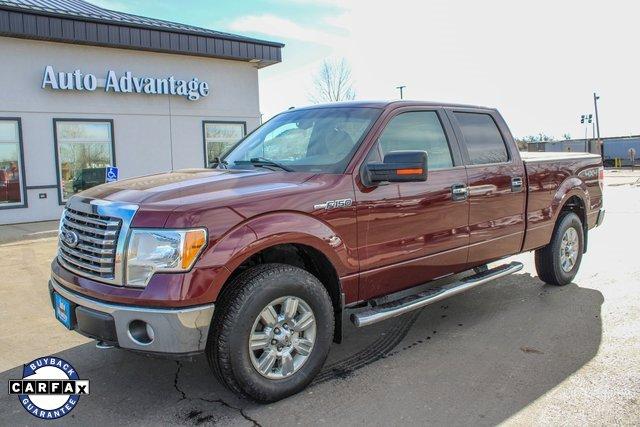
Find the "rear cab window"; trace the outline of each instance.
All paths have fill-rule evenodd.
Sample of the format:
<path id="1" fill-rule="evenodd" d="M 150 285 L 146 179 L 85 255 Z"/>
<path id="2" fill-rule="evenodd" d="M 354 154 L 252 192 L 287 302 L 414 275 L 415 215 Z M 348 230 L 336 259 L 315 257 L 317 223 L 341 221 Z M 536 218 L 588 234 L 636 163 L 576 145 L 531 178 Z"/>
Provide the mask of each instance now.
<path id="1" fill-rule="evenodd" d="M 499 163 L 505 163 L 509 161 L 509 154 L 504 140 L 500 132 L 496 123 L 490 114 L 470 112 L 455 112 L 453 113 L 462 133 L 466 150 L 468 154 L 468 163 L 471 165 L 477 165 Z"/>

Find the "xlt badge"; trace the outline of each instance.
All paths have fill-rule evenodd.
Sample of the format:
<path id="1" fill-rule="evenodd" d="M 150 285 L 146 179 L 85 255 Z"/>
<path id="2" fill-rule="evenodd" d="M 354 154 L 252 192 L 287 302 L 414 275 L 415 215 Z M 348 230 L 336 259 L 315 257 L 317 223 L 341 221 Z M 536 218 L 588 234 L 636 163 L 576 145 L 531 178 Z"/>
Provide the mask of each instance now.
<path id="1" fill-rule="evenodd" d="M 351 206 L 353 202 L 352 199 L 348 198 L 346 199 L 330 200 L 323 203 L 318 204 L 314 205 L 314 209 L 318 210 L 319 209 L 323 209 L 328 210 L 347 207 Z"/>

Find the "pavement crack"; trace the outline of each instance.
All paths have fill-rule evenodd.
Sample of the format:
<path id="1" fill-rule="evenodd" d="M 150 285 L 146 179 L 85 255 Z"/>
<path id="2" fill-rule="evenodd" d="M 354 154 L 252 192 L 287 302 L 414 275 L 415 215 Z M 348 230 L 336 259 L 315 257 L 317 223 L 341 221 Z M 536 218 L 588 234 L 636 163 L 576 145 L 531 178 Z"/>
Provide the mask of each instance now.
<path id="1" fill-rule="evenodd" d="M 177 367 L 174 378 L 174 387 L 177 392 L 182 396 L 178 401 L 187 400 L 191 401 L 198 400 L 210 403 L 216 403 L 228 408 L 237 412 L 246 420 L 252 423 L 253 427 L 262 427 L 260 423 L 256 420 L 251 417 L 246 413 L 244 408 L 238 407 L 231 404 L 227 402 L 221 398 L 214 399 L 199 397 L 192 397 L 188 396 L 186 392 L 180 388 L 179 384 L 179 380 L 180 372 L 184 364 L 180 361 L 176 361 Z"/>
<path id="2" fill-rule="evenodd" d="M 220 398 L 216 399 L 209 399 L 200 397 L 196 399 L 210 403 L 217 403 L 222 405 L 228 408 L 236 411 L 246 420 L 252 423 L 256 427 L 262 427 L 260 423 L 246 414 L 245 410 L 242 408 L 234 406 L 230 404 L 224 400 Z"/>
<path id="3" fill-rule="evenodd" d="M 348 378 L 355 371 L 378 360 L 391 356 L 398 352 L 393 350 L 406 336 L 420 314 L 422 310 L 416 311 L 395 321 L 385 332 L 381 334 L 380 338 L 355 354 L 326 366 L 313 382 L 314 385 L 338 378 Z M 221 398 L 190 397 L 179 385 L 179 375 L 183 366 L 182 362 L 178 361 L 174 381 L 174 387 L 181 396 L 180 401 L 185 400 L 194 401 L 199 400 L 203 402 L 219 404 L 236 412 L 255 427 L 262 427 L 258 421 L 248 415 L 244 408 L 233 405 Z M 416 343 L 409 345 L 413 348 Z"/>
<path id="4" fill-rule="evenodd" d="M 180 401 L 183 400 L 187 399 L 186 393 L 182 390 L 180 388 L 178 384 L 180 371 L 182 367 L 182 362 L 180 361 L 176 361 L 177 365 L 177 369 L 174 378 L 174 387 L 177 392 L 181 395 L 181 397 Z"/>

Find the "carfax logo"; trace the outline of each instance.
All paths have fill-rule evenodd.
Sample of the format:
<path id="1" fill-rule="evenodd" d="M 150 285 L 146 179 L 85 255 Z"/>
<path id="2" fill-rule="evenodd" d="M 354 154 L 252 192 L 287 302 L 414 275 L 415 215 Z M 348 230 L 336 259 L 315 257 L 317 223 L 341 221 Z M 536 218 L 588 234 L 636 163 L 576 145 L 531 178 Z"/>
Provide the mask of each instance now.
<path id="1" fill-rule="evenodd" d="M 56 419 L 65 416 L 77 405 L 80 395 L 89 395 L 89 381 L 80 379 L 73 366 L 64 360 L 56 357 L 49 356 L 37 359 L 24 365 L 22 379 L 9 380 L 9 394 L 18 395 L 21 405 L 31 414 L 42 419 Z"/>

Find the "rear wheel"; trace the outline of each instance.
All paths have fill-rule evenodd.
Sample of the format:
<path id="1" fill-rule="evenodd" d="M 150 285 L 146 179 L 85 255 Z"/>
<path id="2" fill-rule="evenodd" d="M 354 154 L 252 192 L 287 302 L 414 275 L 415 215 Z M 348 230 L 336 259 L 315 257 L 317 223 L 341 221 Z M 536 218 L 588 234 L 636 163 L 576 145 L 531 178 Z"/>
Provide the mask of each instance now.
<path id="1" fill-rule="evenodd" d="M 574 212 L 564 212 L 559 218 L 551 240 L 549 244 L 535 252 L 535 259 L 536 269 L 540 279 L 549 284 L 558 286 L 562 286 L 571 282 L 577 273 L 579 268 L 583 252 L 584 236 L 583 226 L 579 217 Z"/>
<path id="2" fill-rule="evenodd" d="M 317 278 L 306 271 L 296 267 L 280 264 L 266 264 L 252 268 L 238 276 L 228 287 L 221 297 L 216 310 L 207 349 L 209 363 L 219 380 L 234 392 L 261 401 L 268 402 L 278 400 L 300 391 L 312 381 L 323 365 L 332 342 L 334 326 L 333 308 L 327 291 Z"/>

